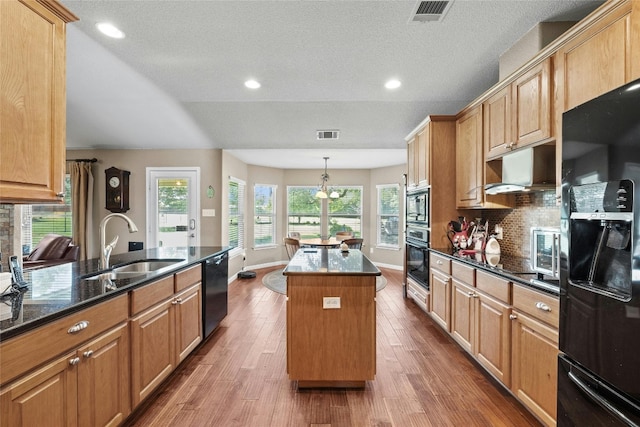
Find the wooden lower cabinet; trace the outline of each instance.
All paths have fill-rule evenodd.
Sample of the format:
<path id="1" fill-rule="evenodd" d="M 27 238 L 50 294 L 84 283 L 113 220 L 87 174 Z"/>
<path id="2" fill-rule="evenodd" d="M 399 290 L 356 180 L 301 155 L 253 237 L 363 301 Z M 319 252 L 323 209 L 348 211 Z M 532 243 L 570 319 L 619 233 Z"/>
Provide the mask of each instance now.
<path id="1" fill-rule="evenodd" d="M 465 350 L 474 356 L 481 365 L 508 387 L 510 379 L 510 306 L 480 292 L 474 288 L 452 277 L 451 300 L 451 335 Z"/>
<path id="2" fill-rule="evenodd" d="M 558 331 L 542 322 L 515 310 L 512 315 L 512 383 L 511 390 L 520 401 L 545 424 L 551 426 L 556 425 L 557 371 L 558 343 Z"/>
<path id="3" fill-rule="evenodd" d="M 1 411 L 0 426 L 116 426 L 122 423 L 131 410 L 129 387 L 129 347 L 128 324 L 125 323 L 101 335 L 75 351 L 66 354 L 25 375 L 2 389 L 0 396 Z"/>
<path id="4" fill-rule="evenodd" d="M 473 344 L 475 331 L 475 310 L 474 306 L 475 302 L 473 288 L 452 277 L 451 284 L 451 335 L 467 352 L 472 353 L 474 352 Z"/>
<path id="5" fill-rule="evenodd" d="M 149 307 L 135 316 L 131 320 L 131 328 L 132 398 L 134 407 L 148 396 L 202 340 L 201 284 L 199 282 L 185 290 Z M 147 290 L 142 288 L 141 293 Z"/>
<path id="6" fill-rule="evenodd" d="M 510 306 L 496 299 L 478 292 L 475 299 L 476 303 L 476 330 L 474 354 L 479 363 L 506 386 L 510 387 L 511 375 L 511 349 Z"/>
<path id="7" fill-rule="evenodd" d="M 451 297 L 451 278 L 432 268 L 430 271 L 430 309 L 429 313 L 435 322 L 448 332 L 451 332 L 450 320 L 451 314 L 450 316 L 451 305 L 450 301 Z"/>

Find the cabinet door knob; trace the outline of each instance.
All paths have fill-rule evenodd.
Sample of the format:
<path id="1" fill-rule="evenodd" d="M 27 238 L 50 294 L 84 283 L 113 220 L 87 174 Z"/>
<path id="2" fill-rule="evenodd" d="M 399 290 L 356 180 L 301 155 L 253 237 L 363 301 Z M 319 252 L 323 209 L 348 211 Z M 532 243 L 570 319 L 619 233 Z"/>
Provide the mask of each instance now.
<path id="1" fill-rule="evenodd" d="M 542 302 L 537 302 L 536 304 L 536 308 L 541 310 L 543 311 L 550 312 L 551 310 L 551 308 L 546 304 Z"/>
<path id="2" fill-rule="evenodd" d="M 80 358 L 78 357 L 76 357 L 69 360 L 69 365 L 74 366 L 79 364 L 80 362 Z"/>
<path id="3" fill-rule="evenodd" d="M 513 320 L 517 319 L 517 315 L 513 314 L 510 314 L 509 317 L 512 321 Z"/>
<path id="4" fill-rule="evenodd" d="M 70 334 L 74 334 L 79 332 L 85 329 L 89 326 L 89 322 L 85 320 L 84 320 L 77 323 L 68 329 L 68 333 Z"/>
<path id="5" fill-rule="evenodd" d="M 83 356 L 86 358 L 90 358 L 93 354 L 93 350 L 88 350 L 83 353 Z"/>

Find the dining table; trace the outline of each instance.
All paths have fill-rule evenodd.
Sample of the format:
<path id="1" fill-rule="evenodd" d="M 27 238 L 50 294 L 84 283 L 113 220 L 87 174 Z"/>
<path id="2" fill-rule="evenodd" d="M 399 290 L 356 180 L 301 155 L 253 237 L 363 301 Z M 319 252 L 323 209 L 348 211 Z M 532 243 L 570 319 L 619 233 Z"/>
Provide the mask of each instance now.
<path id="1" fill-rule="evenodd" d="M 301 246 L 316 247 L 332 248 L 336 248 L 340 246 L 341 241 L 332 236 L 328 239 L 316 238 L 307 238 L 299 240 Z"/>

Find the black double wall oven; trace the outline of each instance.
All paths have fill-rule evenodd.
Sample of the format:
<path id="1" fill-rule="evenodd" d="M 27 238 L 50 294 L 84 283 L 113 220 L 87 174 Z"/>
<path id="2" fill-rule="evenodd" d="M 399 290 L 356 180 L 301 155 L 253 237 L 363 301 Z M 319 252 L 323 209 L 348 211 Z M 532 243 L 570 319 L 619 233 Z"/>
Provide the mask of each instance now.
<path id="1" fill-rule="evenodd" d="M 607 425 L 612 426 L 640 426 L 640 137 L 640 79 L 563 113 L 561 242 L 560 263 L 560 313 L 557 426 Z"/>
<path id="2" fill-rule="evenodd" d="M 429 189 L 423 189 L 416 191 L 408 191 L 406 198 L 406 252 L 405 250 L 406 262 L 407 276 L 426 289 L 429 290 L 429 235 L 430 231 L 429 224 Z"/>

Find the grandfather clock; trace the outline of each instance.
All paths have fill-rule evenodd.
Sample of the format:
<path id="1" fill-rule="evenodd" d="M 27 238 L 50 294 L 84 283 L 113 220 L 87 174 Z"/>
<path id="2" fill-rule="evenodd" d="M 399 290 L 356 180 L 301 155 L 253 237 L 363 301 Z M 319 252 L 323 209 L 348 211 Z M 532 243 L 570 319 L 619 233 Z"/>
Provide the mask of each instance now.
<path id="1" fill-rule="evenodd" d="M 106 180 L 105 178 L 106 186 L 106 204 L 105 208 L 110 211 L 116 213 L 122 213 L 129 210 L 129 181 L 130 171 L 122 170 L 112 167 L 105 170 Z"/>

